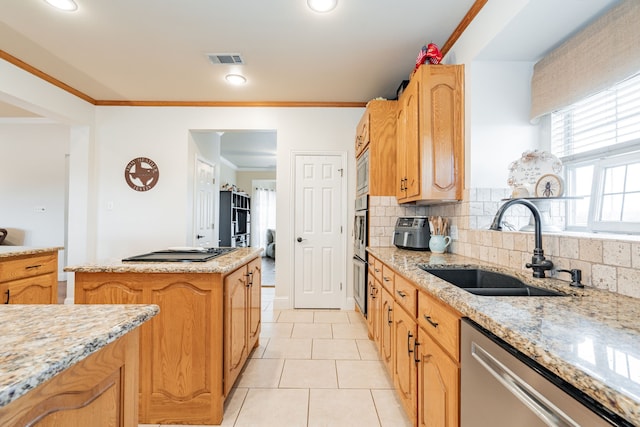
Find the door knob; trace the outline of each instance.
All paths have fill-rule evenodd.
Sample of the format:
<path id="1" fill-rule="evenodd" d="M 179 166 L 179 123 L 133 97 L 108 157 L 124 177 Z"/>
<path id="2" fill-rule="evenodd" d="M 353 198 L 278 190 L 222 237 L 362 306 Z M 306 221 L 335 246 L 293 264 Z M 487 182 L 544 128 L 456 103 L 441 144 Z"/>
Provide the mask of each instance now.
<path id="1" fill-rule="evenodd" d="M 203 235 L 196 235 L 196 238 L 199 239 L 206 237 Z"/>
<path id="2" fill-rule="evenodd" d="M 307 240 L 300 237 L 299 236 L 296 240 L 298 241 L 296 242 L 301 242 L 305 240 Z"/>

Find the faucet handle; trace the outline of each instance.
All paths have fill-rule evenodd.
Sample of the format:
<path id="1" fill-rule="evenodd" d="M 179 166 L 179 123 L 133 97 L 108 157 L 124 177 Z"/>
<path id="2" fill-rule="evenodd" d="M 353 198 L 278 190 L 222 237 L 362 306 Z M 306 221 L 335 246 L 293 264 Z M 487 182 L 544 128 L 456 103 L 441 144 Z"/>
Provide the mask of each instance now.
<path id="1" fill-rule="evenodd" d="M 558 269 L 555 271 L 560 272 L 565 272 L 571 274 L 571 281 L 570 286 L 574 287 L 583 288 L 584 286 L 581 282 L 582 277 L 582 273 L 580 269 L 573 269 L 569 270 L 565 269 Z"/>

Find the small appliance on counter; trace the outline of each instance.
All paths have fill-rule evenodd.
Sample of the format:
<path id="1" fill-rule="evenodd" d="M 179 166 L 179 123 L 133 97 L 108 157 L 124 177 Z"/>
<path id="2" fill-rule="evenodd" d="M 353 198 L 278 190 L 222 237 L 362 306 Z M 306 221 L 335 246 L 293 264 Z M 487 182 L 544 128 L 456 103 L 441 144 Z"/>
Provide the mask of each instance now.
<path id="1" fill-rule="evenodd" d="M 414 217 L 398 217 L 396 224 L 393 239 L 393 244 L 397 247 L 403 249 L 429 251 L 430 230 L 427 216 L 416 216 Z"/>

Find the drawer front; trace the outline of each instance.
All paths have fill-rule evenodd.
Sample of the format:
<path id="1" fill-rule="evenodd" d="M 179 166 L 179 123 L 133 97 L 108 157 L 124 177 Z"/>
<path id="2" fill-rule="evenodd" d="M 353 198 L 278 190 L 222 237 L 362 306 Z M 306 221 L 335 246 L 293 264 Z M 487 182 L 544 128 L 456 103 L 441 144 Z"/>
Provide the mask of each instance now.
<path id="1" fill-rule="evenodd" d="M 454 312 L 437 301 L 432 297 L 425 293 L 421 292 L 418 297 L 418 315 L 417 319 L 420 326 L 452 356 L 457 361 L 459 361 L 459 335 L 460 315 Z"/>
<path id="2" fill-rule="evenodd" d="M 393 270 L 385 265 L 382 265 L 382 271 L 381 275 L 382 277 L 381 282 L 386 289 L 393 295 L 395 291 L 395 274 Z"/>
<path id="3" fill-rule="evenodd" d="M 395 292 L 393 293 L 395 301 L 403 307 L 412 317 L 416 317 L 417 305 L 417 289 L 408 281 L 399 275 L 395 275 Z"/>
<path id="4" fill-rule="evenodd" d="M 0 282 L 4 282 L 19 279 L 26 278 L 57 271 L 57 254 L 53 253 L 47 253 L 49 254 L 26 256 L 22 257 L 10 258 L 9 260 L 0 262 Z"/>
<path id="5" fill-rule="evenodd" d="M 383 269 L 383 265 L 382 262 L 375 258 L 372 258 L 373 262 L 373 273 L 375 278 L 380 282 L 382 282 Z"/>

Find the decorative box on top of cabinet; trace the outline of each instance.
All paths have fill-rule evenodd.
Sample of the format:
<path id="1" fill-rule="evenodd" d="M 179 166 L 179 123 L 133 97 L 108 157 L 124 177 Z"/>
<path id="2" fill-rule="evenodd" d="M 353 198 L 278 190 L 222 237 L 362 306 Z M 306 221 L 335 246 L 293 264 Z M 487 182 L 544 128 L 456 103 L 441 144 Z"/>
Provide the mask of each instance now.
<path id="1" fill-rule="evenodd" d="M 367 104 L 367 108 L 361 119 L 356 132 L 356 158 L 360 157 L 365 151 L 369 151 L 369 189 L 368 194 L 372 196 L 395 196 L 395 191 L 396 143 L 396 117 L 397 101 L 381 100 L 372 100 Z"/>
<path id="2" fill-rule="evenodd" d="M 397 174 L 395 193 L 399 203 L 414 202 L 436 203 L 446 201 L 461 200 L 464 181 L 464 65 L 422 65 L 413 76 L 409 84 L 398 100 L 397 123 Z"/>
<path id="3" fill-rule="evenodd" d="M 43 252 L 35 254 L 19 255 L 12 257 L 2 258 L 0 265 L 0 292 L 3 304 L 57 304 L 57 283 L 58 255 L 57 251 Z"/>

